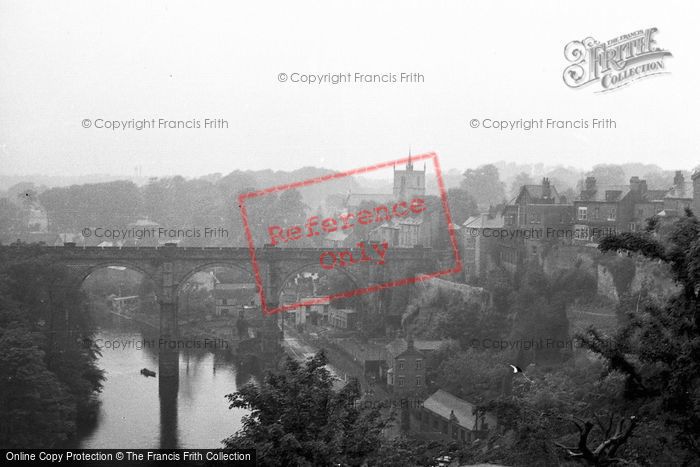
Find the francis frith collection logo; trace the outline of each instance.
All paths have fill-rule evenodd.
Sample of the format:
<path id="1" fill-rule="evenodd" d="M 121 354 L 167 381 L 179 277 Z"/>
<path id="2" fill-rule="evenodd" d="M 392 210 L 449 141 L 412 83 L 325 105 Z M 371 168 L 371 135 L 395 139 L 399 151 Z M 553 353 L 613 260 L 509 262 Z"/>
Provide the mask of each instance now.
<path id="1" fill-rule="evenodd" d="M 591 37 L 581 40 L 572 41 L 565 46 L 564 55 L 571 64 L 566 67 L 563 74 L 563 78 L 566 85 L 572 88 L 578 88 L 597 83 L 603 88 L 596 92 L 603 92 L 620 88 L 640 79 L 659 74 L 668 73 L 664 59 L 673 56 L 670 52 L 658 47 L 654 38 L 658 28 L 648 28 L 619 36 L 604 42 L 597 41 Z"/>

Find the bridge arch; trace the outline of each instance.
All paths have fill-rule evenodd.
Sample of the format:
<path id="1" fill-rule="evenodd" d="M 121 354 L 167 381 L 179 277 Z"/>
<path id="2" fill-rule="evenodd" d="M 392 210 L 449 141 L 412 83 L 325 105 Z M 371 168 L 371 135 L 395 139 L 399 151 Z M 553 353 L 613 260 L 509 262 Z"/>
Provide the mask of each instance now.
<path id="1" fill-rule="evenodd" d="M 179 293 L 183 285 L 196 274 L 213 268 L 226 268 L 240 271 L 250 278 L 250 283 L 255 283 L 255 278 L 251 269 L 238 262 L 232 261 L 213 261 L 209 262 L 200 263 L 188 270 L 177 279 L 177 293 Z"/>
<path id="2" fill-rule="evenodd" d="M 358 276 L 344 268 L 338 268 L 328 271 L 321 268 L 319 262 L 315 261 L 296 265 L 292 268 L 284 271 L 281 277 L 276 295 L 276 299 L 277 303 L 280 303 L 284 286 L 297 275 L 303 272 L 308 272 L 309 270 L 318 271 L 328 274 L 331 273 L 340 273 L 352 282 L 356 289 L 367 287 L 366 281 L 362 281 Z"/>
<path id="3" fill-rule="evenodd" d="M 151 282 L 155 285 L 159 284 L 155 277 L 157 272 L 144 267 L 137 262 L 134 262 L 126 260 L 110 260 L 91 264 L 89 266 L 81 267 L 79 272 L 73 275 L 73 285 L 78 288 L 82 287 L 86 279 L 97 270 L 112 267 L 123 267 L 140 273 Z"/>

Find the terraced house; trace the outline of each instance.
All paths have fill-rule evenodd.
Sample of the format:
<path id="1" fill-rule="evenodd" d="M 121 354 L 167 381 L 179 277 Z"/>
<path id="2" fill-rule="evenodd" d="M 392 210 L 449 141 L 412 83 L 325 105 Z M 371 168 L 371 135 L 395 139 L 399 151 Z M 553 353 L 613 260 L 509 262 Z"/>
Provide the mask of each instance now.
<path id="1" fill-rule="evenodd" d="M 578 199 L 574 201 L 574 209 L 576 218 L 574 229 L 580 241 L 596 241 L 605 235 L 618 232 L 641 230 L 645 225 L 647 219 L 664 211 L 665 199 L 670 189 L 653 190 L 648 189 L 646 180 L 642 180 L 637 176 L 632 176 L 628 185 L 598 185 L 594 177 L 587 177 Z"/>

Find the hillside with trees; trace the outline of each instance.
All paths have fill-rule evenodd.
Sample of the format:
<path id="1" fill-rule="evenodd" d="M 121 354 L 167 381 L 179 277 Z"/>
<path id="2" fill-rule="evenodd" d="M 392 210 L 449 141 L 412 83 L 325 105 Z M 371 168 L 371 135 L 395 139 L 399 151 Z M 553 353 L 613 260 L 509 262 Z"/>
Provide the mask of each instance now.
<path id="1" fill-rule="evenodd" d="M 96 364 L 100 352 L 92 339 L 92 328 L 89 316 L 82 308 L 83 298 L 79 291 L 67 290 L 58 286 L 65 277 L 66 271 L 31 251 L 23 250 L 22 254 L 3 249 L 0 260 L 0 378 L 3 382 L 0 388 L 0 445 L 6 448 L 36 448 L 61 447 L 75 435 L 79 422 L 88 423 L 96 416 L 99 405 L 97 395 L 102 388 L 103 374 Z"/>

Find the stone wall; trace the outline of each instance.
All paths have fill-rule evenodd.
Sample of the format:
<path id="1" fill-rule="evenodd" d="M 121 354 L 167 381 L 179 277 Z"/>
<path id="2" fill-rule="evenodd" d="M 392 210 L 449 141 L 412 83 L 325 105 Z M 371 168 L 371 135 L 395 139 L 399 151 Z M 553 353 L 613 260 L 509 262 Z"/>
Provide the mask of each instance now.
<path id="1" fill-rule="evenodd" d="M 671 278 L 671 274 L 668 265 L 658 261 L 654 261 L 641 257 L 634 260 L 635 273 L 629 286 L 628 293 L 636 294 L 643 290 L 663 302 L 680 290 L 678 285 Z M 598 272 L 598 294 L 607 297 L 615 302 L 619 302 L 619 292 L 615 286 L 613 274 L 608 268 L 601 264 L 597 266 Z"/>
<path id="2" fill-rule="evenodd" d="M 598 263 L 597 268 L 597 293 L 611 300 L 616 303 L 620 300 L 617 291 L 611 271 L 606 267 Z"/>
<path id="3" fill-rule="evenodd" d="M 561 270 L 573 268 L 578 263 L 580 268 L 593 276 L 597 275 L 596 268 L 597 259 L 600 254 L 596 248 L 591 246 L 577 245 L 554 245 L 547 253 L 544 257 L 542 263 L 545 274 L 550 276 L 556 274 Z"/>
<path id="4" fill-rule="evenodd" d="M 480 304 L 484 310 L 491 302 L 491 298 L 490 293 L 483 288 L 450 281 L 439 278 L 432 278 L 432 279 L 414 284 L 414 290 L 412 303 L 419 306 L 428 305 L 434 302 L 438 295 L 440 290 L 451 291 L 460 294 L 465 302 Z"/>
<path id="5" fill-rule="evenodd" d="M 557 274 L 559 270 L 572 268 L 576 265 L 596 278 L 597 282 L 597 293 L 615 302 L 619 302 L 619 294 L 616 288 L 612 272 L 604 265 L 600 263 L 602 255 L 597 249 L 591 246 L 560 245 L 552 248 L 545 257 L 543 261 L 543 267 L 546 274 L 550 276 Z M 635 273 L 630 285 L 629 292 L 634 294 L 643 289 L 648 291 L 653 295 L 661 299 L 665 299 L 678 291 L 678 286 L 672 281 L 668 265 L 641 257 L 636 257 L 635 262 Z"/>

